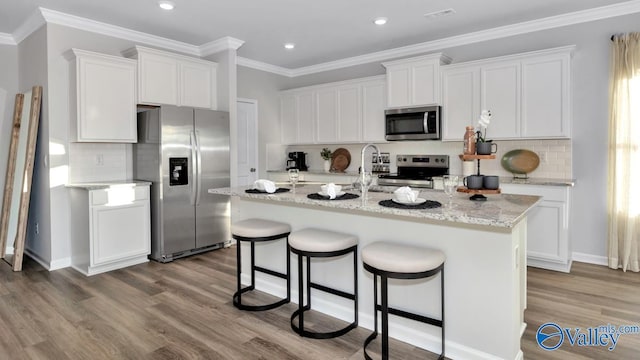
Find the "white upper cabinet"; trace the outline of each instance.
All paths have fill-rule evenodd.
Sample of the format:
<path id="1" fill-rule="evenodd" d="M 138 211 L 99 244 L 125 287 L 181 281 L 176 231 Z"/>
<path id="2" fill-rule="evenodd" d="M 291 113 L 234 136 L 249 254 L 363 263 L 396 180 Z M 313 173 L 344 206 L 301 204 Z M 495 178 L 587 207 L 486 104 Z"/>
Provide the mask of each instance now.
<path id="1" fill-rule="evenodd" d="M 138 62 L 138 102 L 142 104 L 159 105 L 163 104 L 213 109 L 217 108 L 216 89 L 217 63 L 144 47 L 137 46 L 125 52 L 126 56 L 136 58 Z"/>
<path id="2" fill-rule="evenodd" d="M 573 46 L 565 47 L 446 66 L 442 66 L 443 97 L 443 140 L 462 140 L 466 125 L 477 126 L 477 119 L 482 109 L 489 109 L 493 115 L 487 131 L 488 139 L 499 140 L 531 138 L 536 139 L 570 138 L 570 108 L 571 104 L 570 87 L 570 58 Z"/>
<path id="3" fill-rule="evenodd" d="M 135 143 L 137 139 L 136 104 L 136 61 L 119 57 L 107 55 L 76 49 L 72 49 L 73 56 L 71 60 L 70 87 L 71 139 L 78 142 L 114 142 Z"/>
<path id="4" fill-rule="evenodd" d="M 348 143 L 354 143 L 374 141 L 379 142 L 384 141 L 385 80 L 382 76 L 351 80 L 283 91 L 280 95 L 281 118 L 281 136 L 283 144 Z"/>
<path id="5" fill-rule="evenodd" d="M 362 124 L 362 140 L 365 142 L 385 142 L 385 120 L 384 111 L 386 107 L 386 83 L 383 79 L 362 82 L 361 93 L 362 109 L 363 113 Z"/>
<path id="6" fill-rule="evenodd" d="M 443 68 L 442 76 L 443 78 L 443 87 L 442 126 L 442 140 L 450 139 L 462 141 L 465 131 L 465 127 L 474 124 L 475 118 L 479 115 L 480 101 L 480 72 L 478 68 L 474 67 L 464 67 L 460 68 Z"/>
<path id="7" fill-rule="evenodd" d="M 339 87 L 336 89 L 337 94 L 338 104 L 337 108 L 338 110 L 337 115 L 338 131 L 337 142 L 357 142 L 361 140 L 362 111 L 361 92 L 361 88 L 360 84 L 352 84 Z"/>
<path id="8" fill-rule="evenodd" d="M 486 135 L 489 139 L 510 138 L 517 138 L 520 134 L 520 64 L 517 62 L 505 62 L 497 64 L 484 66 L 480 68 L 480 83 L 481 85 L 480 96 L 481 109 L 475 112 L 474 125 L 475 125 L 482 109 L 490 109 L 492 114 L 491 121 Z"/>
<path id="9" fill-rule="evenodd" d="M 523 122 L 522 137 L 535 138 L 551 136 L 568 138 L 571 134 L 570 123 L 571 94 L 570 85 L 570 52 L 566 51 L 551 55 L 531 57 L 522 61 L 522 75 L 523 79 L 522 96 L 522 118 Z"/>
<path id="10" fill-rule="evenodd" d="M 382 63 L 386 69 L 387 89 L 387 107 L 402 107 L 419 105 L 436 104 L 440 104 L 440 65 L 449 63 L 450 59 L 440 53 L 398 60 Z"/>

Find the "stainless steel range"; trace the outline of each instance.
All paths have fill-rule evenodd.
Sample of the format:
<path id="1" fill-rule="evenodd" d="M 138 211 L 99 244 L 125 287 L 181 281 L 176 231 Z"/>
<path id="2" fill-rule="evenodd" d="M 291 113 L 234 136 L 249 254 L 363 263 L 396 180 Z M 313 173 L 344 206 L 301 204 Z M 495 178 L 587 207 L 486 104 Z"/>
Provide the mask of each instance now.
<path id="1" fill-rule="evenodd" d="M 397 173 L 393 174 L 380 174 L 378 177 L 378 185 L 385 186 L 407 186 L 427 188 L 433 189 L 434 186 L 432 178 L 448 174 L 449 172 L 449 155 L 397 155 L 396 159 Z"/>

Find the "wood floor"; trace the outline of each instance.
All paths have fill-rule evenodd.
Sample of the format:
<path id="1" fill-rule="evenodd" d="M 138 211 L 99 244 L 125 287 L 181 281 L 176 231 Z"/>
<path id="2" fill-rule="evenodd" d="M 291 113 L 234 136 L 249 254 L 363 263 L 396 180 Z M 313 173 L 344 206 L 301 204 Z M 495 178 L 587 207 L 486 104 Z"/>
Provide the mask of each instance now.
<path id="1" fill-rule="evenodd" d="M 230 301 L 235 285 L 235 248 L 210 252 L 165 264 L 153 262 L 87 278 L 70 268 L 49 272 L 26 257 L 23 272 L 14 274 L 7 264 L 0 264 L 0 358 L 15 359 L 324 359 L 363 359 L 361 344 L 368 334 L 367 330 L 359 328 L 338 339 L 316 340 L 301 338 L 290 330 L 289 319 L 294 303 L 270 311 L 253 313 L 239 311 L 232 306 Z M 599 347 L 573 347 L 565 342 L 558 350 L 550 352 L 540 349 L 535 341 L 535 334 L 540 324 L 553 321 L 562 327 L 594 327 L 600 325 L 640 325 L 640 274 L 609 270 L 604 267 L 575 263 L 571 275 L 530 268 L 526 321 L 529 325 L 525 333 L 522 346 L 526 359 L 639 359 L 640 335 L 622 335 L 614 351 Z M 394 340 L 391 344 L 394 359 L 437 359 L 436 355 Z M 310 321 L 317 327 L 337 325 L 317 313 Z"/>

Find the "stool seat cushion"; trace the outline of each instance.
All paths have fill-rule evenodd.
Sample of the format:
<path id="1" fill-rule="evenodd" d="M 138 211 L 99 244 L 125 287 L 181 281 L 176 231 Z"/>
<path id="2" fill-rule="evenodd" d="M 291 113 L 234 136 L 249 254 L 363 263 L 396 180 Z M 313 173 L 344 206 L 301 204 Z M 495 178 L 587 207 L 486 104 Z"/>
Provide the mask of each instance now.
<path id="1" fill-rule="evenodd" d="M 293 248 L 301 251 L 312 252 L 329 252 L 343 250 L 347 249 L 358 244 L 358 237 L 353 235 L 320 229 L 311 228 L 307 228 L 292 233 L 289 237 L 289 245 Z"/>
<path id="2" fill-rule="evenodd" d="M 231 232 L 233 235 L 250 238 L 268 237 L 291 232 L 291 228 L 289 224 L 273 221 L 262 219 L 253 218 L 236 222 L 231 225 Z"/>
<path id="3" fill-rule="evenodd" d="M 376 242 L 366 246 L 362 250 L 362 261 L 367 264 L 377 269 L 389 272 L 402 273 L 418 273 L 432 270 L 443 264 L 446 258 L 445 254 L 439 250 L 416 246 L 387 242 Z"/>

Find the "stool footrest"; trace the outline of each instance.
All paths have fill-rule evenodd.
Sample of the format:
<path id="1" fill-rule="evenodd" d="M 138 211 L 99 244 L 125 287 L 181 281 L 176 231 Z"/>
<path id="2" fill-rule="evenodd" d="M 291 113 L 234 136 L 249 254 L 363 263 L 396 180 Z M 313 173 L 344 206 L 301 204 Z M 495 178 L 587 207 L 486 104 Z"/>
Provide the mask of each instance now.
<path id="1" fill-rule="evenodd" d="M 243 304 L 238 301 L 238 295 L 249 291 L 254 290 L 254 287 L 250 286 L 242 289 L 238 292 L 234 293 L 233 298 L 233 305 L 237 308 L 241 310 L 250 311 L 261 311 L 273 309 L 282 305 L 289 303 L 291 301 L 288 298 L 282 299 L 273 303 L 262 305 L 247 305 Z"/>
<path id="2" fill-rule="evenodd" d="M 356 297 L 355 294 L 352 294 L 335 289 L 327 287 L 326 286 L 314 283 L 310 283 L 310 287 L 325 292 L 338 296 L 346 298 L 351 300 L 355 300 Z"/>
<path id="3" fill-rule="evenodd" d="M 435 326 L 442 327 L 442 320 L 440 320 L 421 315 L 389 307 L 388 308 L 388 313 L 391 314 L 402 317 L 421 322 L 429 324 Z M 377 311 L 382 311 L 382 306 L 377 303 L 376 308 Z"/>
<path id="4" fill-rule="evenodd" d="M 301 336 L 318 339 L 328 339 L 338 337 L 343 335 L 356 328 L 357 326 L 357 322 L 350 323 L 350 324 L 343 328 L 335 331 L 329 332 L 317 332 L 306 330 L 301 331 L 299 327 L 294 323 L 299 314 L 311 310 L 309 305 L 302 308 L 295 311 L 292 315 L 290 321 L 292 330 Z"/>
<path id="5" fill-rule="evenodd" d="M 265 268 L 258 266 L 254 266 L 254 270 L 257 271 L 276 277 L 282 278 L 283 279 L 287 279 L 287 275 L 276 271 Z"/>

